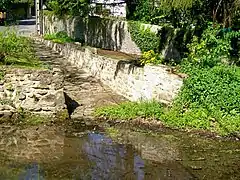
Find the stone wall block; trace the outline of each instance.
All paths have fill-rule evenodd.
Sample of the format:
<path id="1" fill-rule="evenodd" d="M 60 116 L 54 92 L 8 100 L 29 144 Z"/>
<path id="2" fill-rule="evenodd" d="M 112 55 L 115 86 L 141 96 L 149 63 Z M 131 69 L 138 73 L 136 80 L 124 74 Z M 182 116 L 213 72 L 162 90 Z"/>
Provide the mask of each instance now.
<path id="1" fill-rule="evenodd" d="M 51 114 L 55 114 L 59 111 L 64 110 L 64 112 L 66 108 L 64 95 L 62 87 L 63 83 L 63 76 L 59 69 L 54 69 L 54 71 L 44 70 L 33 70 L 17 69 L 13 68 L 6 71 L 6 75 L 4 76 L 4 80 L 1 86 L 0 99 L 2 100 L 0 103 L 8 104 L 15 109 L 22 108 L 33 113 L 44 114 L 44 115 Z M 4 110 L 0 104 L 0 111 L 8 111 L 10 110 Z M 42 107 L 46 109 L 43 112 Z M 58 97 L 56 96 L 56 92 L 58 93 Z"/>

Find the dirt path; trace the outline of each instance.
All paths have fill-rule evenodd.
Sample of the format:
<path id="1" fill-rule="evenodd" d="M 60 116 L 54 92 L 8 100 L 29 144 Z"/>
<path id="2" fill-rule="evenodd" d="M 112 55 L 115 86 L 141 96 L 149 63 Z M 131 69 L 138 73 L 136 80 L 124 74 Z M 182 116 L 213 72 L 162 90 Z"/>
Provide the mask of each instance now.
<path id="1" fill-rule="evenodd" d="M 82 70 L 75 67 L 68 62 L 67 63 L 67 59 L 38 42 L 37 41 L 34 45 L 37 54 L 42 61 L 48 64 L 53 68 L 59 68 L 63 72 L 64 76 L 64 89 L 65 95 L 67 102 L 68 108 L 72 119 L 80 119 L 84 118 L 85 119 L 92 118 L 92 114 L 95 108 L 100 106 L 113 104 L 117 104 L 120 102 L 125 100 L 124 98 L 111 91 L 111 89 L 101 84 L 101 82 L 96 79 L 89 74 Z"/>

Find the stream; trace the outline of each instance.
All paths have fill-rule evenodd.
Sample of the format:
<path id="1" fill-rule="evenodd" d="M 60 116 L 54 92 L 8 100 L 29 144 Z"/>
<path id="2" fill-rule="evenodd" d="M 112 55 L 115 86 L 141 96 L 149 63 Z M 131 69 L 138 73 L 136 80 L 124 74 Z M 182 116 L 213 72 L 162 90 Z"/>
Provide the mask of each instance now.
<path id="1" fill-rule="evenodd" d="M 206 138 L 179 132 L 172 132 L 152 133 L 140 132 L 122 128 L 105 128 L 90 124 L 78 123 L 77 125 L 65 126 L 49 125 L 45 125 L 26 127 L 19 127 L 3 125 L 0 126 L 0 180 L 43 180 L 48 179 L 53 180 L 57 179 L 70 180 L 116 180 L 120 179 L 133 180 L 174 180 L 203 179 L 212 180 L 216 179 L 227 180 L 234 180 L 240 179 L 240 142 Z"/>

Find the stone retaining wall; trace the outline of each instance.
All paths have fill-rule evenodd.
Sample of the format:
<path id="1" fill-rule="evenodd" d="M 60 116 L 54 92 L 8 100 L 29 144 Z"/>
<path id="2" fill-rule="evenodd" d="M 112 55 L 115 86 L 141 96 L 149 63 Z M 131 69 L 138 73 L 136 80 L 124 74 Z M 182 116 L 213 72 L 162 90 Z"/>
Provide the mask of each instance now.
<path id="1" fill-rule="evenodd" d="M 40 70 L 32 69 L 34 70 L 24 69 L 6 69 L 4 79 L 0 81 L 0 118 L 9 119 L 15 113 L 16 113 L 21 109 L 35 114 L 44 115 L 48 115 L 52 116 L 61 111 L 66 110 L 65 99 L 63 91 L 63 77 L 61 74 L 60 70 L 56 69 L 52 71 L 48 70 Z"/>
<path id="2" fill-rule="evenodd" d="M 66 32 L 68 35 L 77 41 L 82 42 L 88 46 L 95 47 L 132 54 L 141 55 L 141 51 L 136 42 L 132 39 L 131 34 L 129 31 L 129 22 L 117 19 L 94 17 L 85 18 L 79 17 L 65 17 L 60 19 L 55 16 L 51 15 L 44 15 L 43 20 L 43 34 L 53 34 L 62 31 Z M 156 25 L 140 23 L 142 24 L 138 24 L 143 28 L 149 28 L 152 33 L 159 34 L 161 45 L 161 53 L 165 59 L 172 60 L 172 59 L 179 60 L 181 59 L 181 55 L 183 50 L 182 43 L 188 43 L 183 40 L 185 36 L 185 30 L 176 29 L 169 27 L 164 27 Z"/>
<path id="3" fill-rule="evenodd" d="M 97 54 L 97 49 L 93 48 L 81 48 L 80 45 L 68 44 L 60 44 L 54 43 L 50 41 L 44 40 L 39 38 L 38 40 L 42 42 L 47 46 L 58 52 L 63 55 L 74 65 L 88 72 L 93 76 L 100 80 L 104 84 L 110 87 L 114 91 L 132 101 L 143 100 L 149 100 L 154 99 L 166 104 L 171 102 L 177 94 L 183 83 L 182 78 L 175 74 L 171 74 L 169 71 L 169 67 L 163 65 L 157 66 L 153 66 L 137 67 L 127 59 L 119 60 L 111 58 Z"/>
<path id="4" fill-rule="evenodd" d="M 106 49 L 119 51 L 131 54 L 141 54 L 141 51 L 134 41 L 132 41 L 131 36 L 128 30 L 128 23 L 125 21 L 116 20 L 110 19 L 106 19 L 97 17 L 93 17 L 86 19 L 79 17 L 60 19 L 54 16 L 45 16 L 43 19 L 43 30 L 44 34 L 51 34 L 56 33 L 62 31 L 67 32 L 69 36 L 79 41 L 84 42 L 88 45 L 93 47 L 97 47 Z"/>

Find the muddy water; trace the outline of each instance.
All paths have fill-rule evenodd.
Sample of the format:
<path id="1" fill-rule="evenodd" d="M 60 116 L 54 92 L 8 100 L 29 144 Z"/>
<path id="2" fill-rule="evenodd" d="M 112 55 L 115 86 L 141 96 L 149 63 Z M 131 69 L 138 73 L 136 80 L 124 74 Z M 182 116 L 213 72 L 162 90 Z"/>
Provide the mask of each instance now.
<path id="1" fill-rule="evenodd" d="M 133 180 L 168 180 L 177 179 L 181 180 L 196 179 L 205 179 L 209 180 L 220 179 L 225 180 L 240 179 L 240 141 L 229 141 L 215 140 L 186 135 L 178 132 L 160 133 L 157 134 L 132 131 L 124 129 L 104 128 L 93 126 L 80 126 L 71 127 L 41 126 L 20 128 L 11 126 L 0 126 L 0 180 L 7 180 L 17 179 L 24 180 L 43 180 L 47 179 L 54 180 L 64 179 L 89 180 L 116 180 L 120 179 Z"/>

